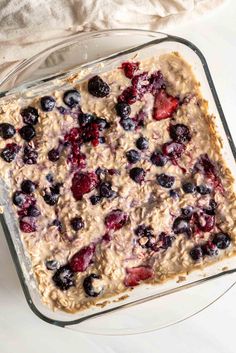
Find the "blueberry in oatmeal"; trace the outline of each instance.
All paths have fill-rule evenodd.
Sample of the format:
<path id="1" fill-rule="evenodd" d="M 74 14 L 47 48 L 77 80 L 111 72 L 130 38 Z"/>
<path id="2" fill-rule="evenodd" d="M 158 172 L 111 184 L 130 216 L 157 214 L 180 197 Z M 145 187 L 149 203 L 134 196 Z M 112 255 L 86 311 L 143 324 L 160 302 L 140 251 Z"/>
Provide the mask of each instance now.
<path id="1" fill-rule="evenodd" d="M 175 178 L 172 176 L 162 173 L 163 174 L 161 174 L 156 177 L 157 183 L 161 186 L 165 188 L 171 188 L 173 185 L 175 181 Z"/>
<path id="2" fill-rule="evenodd" d="M 42 97 L 40 101 L 41 105 L 41 109 L 45 112 L 48 112 L 53 110 L 55 106 L 56 102 L 54 98 L 51 96 L 46 96 Z"/>
<path id="3" fill-rule="evenodd" d="M 140 150 L 144 150 L 148 148 L 149 144 L 148 145 L 148 140 L 144 137 L 143 136 L 139 137 L 136 141 L 136 147 Z"/>
<path id="4" fill-rule="evenodd" d="M 21 110 L 21 115 L 23 119 L 24 124 L 35 125 L 39 122 L 38 121 L 39 116 L 38 111 L 35 107 L 29 106 Z"/>
<path id="5" fill-rule="evenodd" d="M 36 133 L 34 127 L 31 125 L 30 124 L 23 126 L 20 130 L 19 128 L 19 133 L 22 138 L 23 139 L 28 142 L 32 140 L 36 135 Z"/>
<path id="6" fill-rule="evenodd" d="M 123 118 L 125 119 L 121 119 L 120 122 L 121 125 L 125 131 L 131 131 L 135 130 L 136 124 L 135 126 L 135 122 L 132 119 L 128 118 Z"/>
<path id="7" fill-rule="evenodd" d="M 86 294 L 87 295 L 90 297 L 97 297 L 101 292 L 103 288 L 99 284 L 99 283 L 101 279 L 99 275 L 93 273 L 83 279 L 85 280 L 83 282 L 83 287 Z M 97 281 L 97 286 L 96 284 Z"/>
<path id="8" fill-rule="evenodd" d="M 110 88 L 109 85 L 98 76 L 93 76 L 95 77 L 90 78 L 88 82 L 88 90 L 90 94 L 96 97 L 101 98 L 108 96 L 110 92 Z"/>
<path id="9" fill-rule="evenodd" d="M 131 112 L 131 108 L 129 104 L 124 102 L 119 102 L 121 103 L 117 103 L 115 107 L 117 115 L 122 118 L 124 119 L 128 117 L 129 117 L 129 116 Z"/>
<path id="10" fill-rule="evenodd" d="M 8 123 L 1 123 L 0 126 L 0 137 L 1 137 L 6 140 L 7 139 L 11 138 L 15 135 L 16 131 L 13 125 Z"/>
<path id="11" fill-rule="evenodd" d="M 134 164 L 138 162 L 139 160 L 140 162 L 141 157 L 139 152 L 136 150 L 132 149 L 126 152 L 126 157 L 129 163 Z"/>
<path id="12" fill-rule="evenodd" d="M 65 92 L 63 96 L 63 101 L 68 107 L 73 108 L 79 105 L 81 97 L 80 92 L 74 89 L 73 89 Z"/>
<path id="13" fill-rule="evenodd" d="M 129 173 L 131 179 L 137 183 L 140 184 L 144 181 L 146 173 L 145 172 L 143 168 L 135 167 L 131 169 Z"/>

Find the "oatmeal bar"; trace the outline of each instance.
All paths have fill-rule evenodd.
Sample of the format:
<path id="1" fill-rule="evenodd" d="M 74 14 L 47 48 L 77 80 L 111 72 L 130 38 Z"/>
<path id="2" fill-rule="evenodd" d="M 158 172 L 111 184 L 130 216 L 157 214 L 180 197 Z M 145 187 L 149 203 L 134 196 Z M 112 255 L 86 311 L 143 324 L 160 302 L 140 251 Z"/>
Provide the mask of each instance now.
<path id="1" fill-rule="evenodd" d="M 208 265 L 234 253 L 236 241 L 235 221 L 236 205 L 232 176 L 222 157 L 219 138 L 215 130 L 214 117 L 208 114 L 207 102 L 201 96 L 199 86 L 190 67 L 178 53 L 171 53 L 139 62 L 135 59 L 123 63 L 115 69 L 81 82 L 74 75 L 69 88 L 56 90 L 45 95 L 26 100 L 21 98 L 3 101 L 0 107 L 0 174 L 9 190 L 9 195 L 19 226 L 20 234 L 26 251 L 29 255 L 37 285 L 43 302 L 51 308 L 72 312 L 83 310 L 101 301 L 131 289 L 145 282 L 157 285 L 162 282 Z"/>

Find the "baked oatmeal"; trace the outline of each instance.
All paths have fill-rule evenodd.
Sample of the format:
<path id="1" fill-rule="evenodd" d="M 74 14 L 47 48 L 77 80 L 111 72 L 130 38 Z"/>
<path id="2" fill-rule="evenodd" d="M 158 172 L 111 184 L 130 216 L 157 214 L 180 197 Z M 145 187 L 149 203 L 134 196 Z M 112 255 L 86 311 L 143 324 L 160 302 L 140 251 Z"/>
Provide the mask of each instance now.
<path id="1" fill-rule="evenodd" d="M 236 239 L 235 217 L 236 213 L 236 202 L 233 187 L 233 178 L 222 157 L 220 139 L 215 130 L 214 117 L 209 115 L 207 103 L 201 96 L 200 87 L 190 67 L 178 53 L 170 53 L 140 62 L 132 60 L 111 71 L 81 82 L 75 75 L 70 81 L 71 87 L 26 100 L 22 99 L 3 101 L 0 107 L 0 173 L 9 190 L 11 203 L 18 221 L 20 234 L 30 259 L 42 301 L 51 308 L 72 312 L 83 310 L 106 298 L 119 294 L 145 282 L 156 284 L 232 255 L 235 251 Z"/>

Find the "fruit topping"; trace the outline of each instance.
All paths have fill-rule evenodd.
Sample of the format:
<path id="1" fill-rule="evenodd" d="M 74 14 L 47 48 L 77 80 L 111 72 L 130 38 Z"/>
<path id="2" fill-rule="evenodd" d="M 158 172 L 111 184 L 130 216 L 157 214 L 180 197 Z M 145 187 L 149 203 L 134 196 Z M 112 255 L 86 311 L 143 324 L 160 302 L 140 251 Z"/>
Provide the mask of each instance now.
<path id="1" fill-rule="evenodd" d="M 118 230 L 125 226 L 128 220 L 128 215 L 121 210 L 119 209 L 115 209 L 117 210 L 112 210 L 105 218 L 105 223 L 106 227 L 110 230 Z"/>
<path id="2" fill-rule="evenodd" d="M 49 270 L 57 270 L 59 267 L 59 263 L 55 260 L 47 260 L 45 263 L 46 268 Z"/>
<path id="3" fill-rule="evenodd" d="M 25 164 L 29 164 L 30 165 L 35 164 L 37 163 L 38 153 L 34 148 L 29 145 L 26 145 L 24 148 L 23 161 Z"/>
<path id="4" fill-rule="evenodd" d="M 48 152 L 48 159 L 53 162 L 54 162 L 58 161 L 60 157 L 60 153 L 58 149 L 54 148 L 52 149 Z"/>
<path id="5" fill-rule="evenodd" d="M 153 118 L 156 120 L 162 120 L 168 118 L 170 118 L 177 109 L 179 103 L 178 99 L 170 95 L 169 95 L 162 89 L 156 94 L 154 104 L 153 114 Z"/>
<path id="6" fill-rule="evenodd" d="M 20 191 L 15 191 L 12 196 L 12 200 L 14 205 L 18 206 L 20 208 L 26 208 L 28 207 L 35 202 L 34 198 L 28 195 L 27 195 Z"/>
<path id="7" fill-rule="evenodd" d="M 143 168 L 137 167 L 133 167 L 135 168 L 130 169 L 129 174 L 130 178 L 137 183 L 140 184 L 144 181 L 146 173 L 145 172 Z"/>
<path id="8" fill-rule="evenodd" d="M 194 213 L 194 217 L 195 223 L 199 230 L 203 231 L 204 232 L 209 232 L 214 228 L 215 224 L 215 216 L 213 215 L 209 215 L 205 213 L 201 212 L 202 213 Z"/>
<path id="9" fill-rule="evenodd" d="M 189 253 L 192 259 L 192 260 L 197 261 L 198 261 L 203 257 L 203 253 L 202 248 L 201 246 L 196 246 L 189 252 L 191 253 Z"/>
<path id="10" fill-rule="evenodd" d="M 20 149 L 20 148 L 17 144 L 13 143 L 9 144 L 7 144 L 3 150 L 2 150 L 0 155 L 2 159 L 9 163 L 13 161 L 15 158 Z"/>
<path id="11" fill-rule="evenodd" d="M 83 217 L 77 216 L 79 217 L 75 217 L 71 219 L 70 223 L 73 230 L 78 231 L 82 229 L 83 227 L 84 229 L 84 222 L 82 218 Z"/>
<path id="12" fill-rule="evenodd" d="M 156 179 L 158 184 L 161 186 L 165 188 L 171 188 L 173 185 L 175 181 L 175 178 L 172 176 L 162 173 L 163 174 L 157 175 Z"/>
<path id="13" fill-rule="evenodd" d="M 136 146 L 139 150 L 143 150 L 148 149 L 149 145 L 147 138 L 146 138 L 142 136 L 140 137 L 136 140 Z"/>
<path id="14" fill-rule="evenodd" d="M 181 157 L 185 150 L 186 146 L 183 144 L 177 142 L 173 142 L 172 141 L 165 143 L 162 147 L 162 151 L 165 156 L 169 158 L 173 161 L 174 161 Z"/>
<path id="15" fill-rule="evenodd" d="M 202 195 L 210 194 L 212 190 L 209 186 L 202 184 L 200 186 L 199 184 L 196 188 L 197 192 L 201 194 Z"/>
<path id="16" fill-rule="evenodd" d="M 118 100 L 119 103 L 126 103 L 130 105 L 134 104 L 136 101 L 140 99 L 140 96 L 136 88 L 132 86 L 131 86 L 129 87 L 128 87 L 119 95 Z"/>
<path id="17" fill-rule="evenodd" d="M 90 201 L 92 205 L 96 205 L 97 204 L 101 201 L 101 197 L 97 195 L 93 195 L 90 197 Z"/>
<path id="18" fill-rule="evenodd" d="M 90 244 L 89 246 L 86 246 L 81 249 L 76 253 L 73 255 L 69 262 L 69 265 L 73 272 L 84 272 L 88 267 L 91 264 L 96 248 L 94 244 Z"/>
<path id="19" fill-rule="evenodd" d="M 79 173 L 75 173 L 72 180 L 72 184 L 71 188 L 73 195 L 76 200 L 81 200 L 84 194 L 91 192 L 97 185 L 98 183 L 98 179 L 97 175 L 93 172 L 77 172 Z"/>
<path id="20" fill-rule="evenodd" d="M 192 182 L 185 182 L 182 184 L 182 188 L 185 193 L 194 193 L 196 189 L 196 187 L 194 183 Z"/>
<path id="21" fill-rule="evenodd" d="M 37 109 L 33 107 L 29 106 L 29 107 L 22 109 L 20 113 L 23 118 L 23 122 L 26 124 L 35 125 L 38 123 L 38 119 L 39 115 Z"/>
<path id="22" fill-rule="evenodd" d="M 138 162 L 139 160 L 140 162 L 141 157 L 139 152 L 136 150 L 132 149 L 126 152 L 126 157 L 129 163 L 134 164 Z"/>
<path id="23" fill-rule="evenodd" d="M 175 234 L 185 234 L 190 235 L 191 233 L 190 225 L 189 224 L 189 220 L 187 218 L 183 217 L 177 217 L 174 221 L 172 228 Z"/>
<path id="24" fill-rule="evenodd" d="M 216 246 L 213 242 L 209 241 L 206 242 L 206 243 L 202 245 L 202 249 L 203 255 L 210 256 L 214 256 L 218 255 L 218 250 Z"/>
<path id="25" fill-rule="evenodd" d="M 161 153 L 163 152 L 158 151 L 154 151 L 156 152 L 153 152 L 150 159 L 151 159 L 152 164 L 153 164 L 158 167 L 162 167 L 167 163 L 168 159 L 169 158 Z"/>
<path id="26" fill-rule="evenodd" d="M 13 125 L 12 125 L 8 123 L 1 123 L 0 126 L 0 136 L 4 139 L 8 139 L 14 136 L 16 132 L 16 131 Z"/>
<path id="27" fill-rule="evenodd" d="M 214 243 L 218 249 L 222 250 L 227 248 L 228 247 L 229 247 L 231 240 L 230 236 L 228 234 L 221 232 L 214 234 L 214 236 L 212 241 L 213 245 Z"/>
<path id="28" fill-rule="evenodd" d="M 122 118 L 126 118 L 130 115 L 131 111 L 131 109 L 130 105 L 124 102 L 125 103 L 120 102 L 122 103 L 117 103 L 115 107 L 117 115 Z"/>
<path id="29" fill-rule="evenodd" d="M 55 272 L 55 273 L 52 278 L 53 281 L 56 286 L 57 287 L 61 290 L 68 290 L 70 287 L 75 286 L 75 281 L 74 274 L 71 269 L 68 265 L 66 265 L 61 267 Z"/>
<path id="30" fill-rule="evenodd" d="M 182 124 L 178 124 L 172 125 L 171 123 L 169 130 L 170 136 L 173 141 L 180 143 L 186 143 L 190 141 L 191 139 L 191 134 L 189 129 L 186 125 Z"/>
<path id="31" fill-rule="evenodd" d="M 63 96 L 63 101 L 68 107 L 72 108 L 78 106 L 80 102 L 81 96 L 79 92 L 77 90 L 73 89 L 65 92 Z"/>
<path id="32" fill-rule="evenodd" d="M 20 219 L 19 224 L 21 231 L 25 233 L 31 233 L 36 231 L 36 228 L 35 219 L 31 217 L 24 217 Z"/>
<path id="33" fill-rule="evenodd" d="M 134 121 L 130 118 L 124 118 L 126 119 L 121 119 L 120 122 L 120 124 L 125 131 L 134 131 L 136 127 L 136 125 Z"/>
<path id="34" fill-rule="evenodd" d="M 38 208 L 34 205 L 30 205 L 27 209 L 27 216 L 32 217 L 38 217 L 41 213 Z"/>
<path id="35" fill-rule="evenodd" d="M 28 142 L 32 140 L 36 135 L 36 133 L 34 127 L 31 125 L 30 124 L 23 126 L 20 130 L 19 128 L 19 133 L 22 138 L 26 141 Z"/>
<path id="36" fill-rule="evenodd" d="M 43 97 L 42 97 L 40 101 L 41 107 L 44 112 L 48 112 L 53 110 L 55 106 L 56 102 L 54 98 L 51 96 L 45 96 Z"/>
<path id="37" fill-rule="evenodd" d="M 101 283 L 101 277 L 98 275 L 93 273 L 83 279 L 85 280 L 83 282 L 83 287 L 86 294 L 91 297 L 96 297 L 101 293 L 103 289 L 103 285 Z"/>
<path id="38" fill-rule="evenodd" d="M 135 72 L 139 69 L 139 62 L 123 62 L 121 66 L 121 69 L 125 70 L 124 71 L 125 76 L 130 79 L 132 79 L 132 76 L 133 78 Z"/>
<path id="39" fill-rule="evenodd" d="M 109 85 L 98 76 L 97 75 L 89 79 L 88 84 L 88 92 L 92 95 L 96 97 L 102 98 L 107 96 L 110 92 L 110 88 Z"/>
<path id="40" fill-rule="evenodd" d="M 32 194 L 35 190 L 36 187 L 35 183 L 28 179 L 24 180 L 23 180 L 21 184 L 21 190 L 26 194 Z"/>
<path id="41" fill-rule="evenodd" d="M 140 267 L 126 268 L 126 274 L 124 282 L 125 286 L 130 287 L 132 287 L 138 285 L 141 281 L 146 280 L 152 278 L 154 274 L 152 269 L 150 267 L 144 266 L 138 266 Z"/>

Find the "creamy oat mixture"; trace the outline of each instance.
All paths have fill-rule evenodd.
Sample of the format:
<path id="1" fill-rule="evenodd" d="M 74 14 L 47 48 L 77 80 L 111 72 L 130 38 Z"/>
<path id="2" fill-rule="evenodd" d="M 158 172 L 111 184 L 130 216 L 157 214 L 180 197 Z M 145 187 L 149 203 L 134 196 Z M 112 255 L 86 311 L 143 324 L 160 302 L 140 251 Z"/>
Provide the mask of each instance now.
<path id="1" fill-rule="evenodd" d="M 0 109 L 0 169 L 1 177 L 9 187 L 13 207 L 18 219 L 21 236 L 31 260 L 42 301 L 52 308 L 73 312 L 85 309 L 98 301 L 123 292 L 143 282 L 158 283 L 231 255 L 235 249 L 236 229 L 235 225 L 236 205 L 232 176 L 222 159 L 219 140 L 214 127 L 214 117 L 207 114 L 207 103 L 199 94 L 199 86 L 188 64 L 175 52 L 141 62 L 131 61 L 112 71 L 78 84 L 75 77 L 70 82 L 71 90 L 50 92 L 48 96 L 35 98 L 26 102 L 21 99 L 2 103 Z"/>

